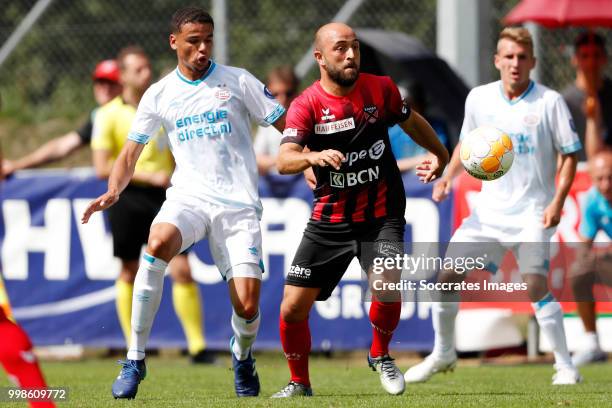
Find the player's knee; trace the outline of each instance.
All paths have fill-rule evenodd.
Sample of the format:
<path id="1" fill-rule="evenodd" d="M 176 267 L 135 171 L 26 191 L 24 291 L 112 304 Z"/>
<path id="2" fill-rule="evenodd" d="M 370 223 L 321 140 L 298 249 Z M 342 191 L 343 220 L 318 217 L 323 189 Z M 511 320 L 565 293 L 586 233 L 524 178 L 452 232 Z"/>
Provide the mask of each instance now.
<path id="1" fill-rule="evenodd" d="M 528 274 L 530 275 L 526 275 L 524 279 L 527 284 L 527 292 L 529 297 L 532 302 L 536 302 L 540 300 L 547 295 L 549 291 L 547 281 L 545 277 L 533 274 Z"/>
<path id="2" fill-rule="evenodd" d="M 466 275 L 465 273 L 461 274 L 456 272 L 452 270 L 443 270 L 440 274 L 438 278 L 438 282 L 443 283 L 460 283 L 464 280 Z"/>
<path id="3" fill-rule="evenodd" d="M 592 288 L 595 282 L 595 278 L 594 273 L 590 272 L 572 276 L 571 283 L 574 295 L 576 301 L 591 301 L 593 297 Z"/>
<path id="4" fill-rule="evenodd" d="M 234 306 L 234 310 L 237 315 L 242 318 L 248 320 L 252 319 L 257 315 L 259 308 L 258 304 L 256 302 L 248 301 L 247 302 L 243 302 L 239 305 Z"/>
<path id="5" fill-rule="evenodd" d="M 150 255 L 157 257 L 164 251 L 165 247 L 165 242 L 161 239 L 157 237 L 151 237 L 148 242 L 147 251 Z"/>
<path id="6" fill-rule="evenodd" d="M 308 317 L 308 310 L 306 310 L 297 303 L 291 302 L 287 302 L 283 301 L 281 305 L 281 309 L 280 314 L 282 319 L 286 322 L 291 323 L 300 322 L 304 320 Z"/>

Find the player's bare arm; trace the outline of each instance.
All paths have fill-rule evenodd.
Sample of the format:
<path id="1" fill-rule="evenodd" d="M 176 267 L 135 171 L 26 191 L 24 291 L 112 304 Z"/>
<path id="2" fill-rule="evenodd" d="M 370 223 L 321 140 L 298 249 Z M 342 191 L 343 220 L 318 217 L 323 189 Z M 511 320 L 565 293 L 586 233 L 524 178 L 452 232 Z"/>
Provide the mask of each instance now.
<path id="1" fill-rule="evenodd" d="M 83 145 L 79 135 L 76 131 L 72 131 L 64 135 L 50 140 L 29 154 L 23 157 L 13 161 L 5 160 L 2 167 L 4 174 L 8 175 L 17 170 L 25 169 L 35 167 L 64 158 Z"/>
<path id="2" fill-rule="evenodd" d="M 340 169 L 343 160 L 345 160 L 344 154 L 336 150 L 331 149 L 327 149 L 320 152 L 312 151 L 304 151 L 303 147 L 296 143 L 285 143 L 280 146 L 278 161 L 278 170 L 280 174 L 294 174 L 302 172 L 312 166 L 318 166 L 322 167 L 331 166 L 338 170 Z"/>
<path id="3" fill-rule="evenodd" d="M 138 143 L 128 140 L 114 163 L 109 179 L 107 192 L 103 194 L 89 204 L 81 219 L 82 223 L 87 223 L 90 217 L 94 212 L 104 210 L 116 203 L 119 198 L 120 193 L 124 190 L 132 178 L 137 160 L 145 146 L 144 144 Z"/>
<path id="4" fill-rule="evenodd" d="M 559 224 L 561 216 L 561 212 L 566 198 L 573 182 L 576 172 L 577 158 L 575 153 L 561 155 L 560 166 L 557 173 L 558 183 L 555 195 L 552 201 L 547 207 L 544 212 L 543 220 L 543 224 L 545 228 L 553 227 Z"/>
<path id="5" fill-rule="evenodd" d="M 597 155 L 597 153 L 605 149 L 603 141 L 603 128 L 601 112 L 601 105 L 597 97 L 587 97 L 585 101 L 585 142 L 584 147 L 586 152 L 587 160 Z"/>
<path id="6" fill-rule="evenodd" d="M 274 122 L 273 122 L 272 126 L 273 126 L 282 134 L 284 130 L 285 126 L 286 118 L 286 111 L 285 113 Z"/>
<path id="7" fill-rule="evenodd" d="M 449 160 L 449 156 L 446 149 L 439 140 L 434 130 L 426 120 L 419 114 L 413 111 L 408 119 L 399 124 L 405 132 L 411 135 L 412 139 L 418 144 L 436 156 L 433 160 L 429 159 L 424 160 L 421 164 L 416 167 L 417 171 L 416 173 L 422 182 L 427 183 L 439 178 L 442 174 Z"/>
<path id="8" fill-rule="evenodd" d="M 440 179 L 434 186 L 432 194 L 432 199 L 436 202 L 441 202 L 447 198 L 451 191 L 453 179 L 459 175 L 463 168 L 460 158 L 460 141 L 455 148 L 452 155 L 445 174 Z"/>

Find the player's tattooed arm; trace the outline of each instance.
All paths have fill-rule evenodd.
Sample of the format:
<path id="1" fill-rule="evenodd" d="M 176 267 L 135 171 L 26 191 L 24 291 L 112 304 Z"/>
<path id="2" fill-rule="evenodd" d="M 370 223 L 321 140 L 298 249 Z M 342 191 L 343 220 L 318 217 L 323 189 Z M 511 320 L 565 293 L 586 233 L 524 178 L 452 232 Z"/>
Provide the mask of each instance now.
<path id="1" fill-rule="evenodd" d="M 107 192 L 103 194 L 89 204 L 81 219 L 82 223 L 87 223 L 92 214 L 97 211 L 101 211 L 108 208 L 118 201 L 120 193 L 124 190 L 132 178 L 137 160 L 145 146 L 144 144 L 138 143 L 128 140 L 114 163 L 109 178 Z"/>
<path id="2" fill-rule="evenodd" d="M 288 142 L 289 143 L 283 143 L 280 147 L 277 165 L 279 173 L 284 174 L 294 174 L 302 172 L 308 168 L 314 166 L 318 166 L 322 167 L 331 166 L 337 170 L 339 170 L 343 160 L 345 159 L 343 153 L 332 149 L 327 149 L 319 152 L 315 151 L 304 151 L 304 149 L 300 144 Z"/>
<path id="3" fill-rule="evenodd" d="M 408 119 L 399 124 L 405 132 L 410 135 L 415 142 L 436 156 L 432 159 L 426 159 L 421 164 L 416 167 L 416 173 L 423 182 L 427 183 L 441 177 L 444 170 L 449 161 L 449 156 L 448 152 L 437 136 L 434 130 L 428 122 L 419 114 L 413 111 Z"/>
<path id="4" fill-rule="evenodd" d="M 576 172 L 577 162 L 577 158 L 575 153 L 561 155 L 560 164 L 558 171 L 558 183 L 554 198 L 545 210 L 544 210 L 543 223 L 544 228 L 554 227 L 559 224 L 564 203 L 573 182 Z"/>

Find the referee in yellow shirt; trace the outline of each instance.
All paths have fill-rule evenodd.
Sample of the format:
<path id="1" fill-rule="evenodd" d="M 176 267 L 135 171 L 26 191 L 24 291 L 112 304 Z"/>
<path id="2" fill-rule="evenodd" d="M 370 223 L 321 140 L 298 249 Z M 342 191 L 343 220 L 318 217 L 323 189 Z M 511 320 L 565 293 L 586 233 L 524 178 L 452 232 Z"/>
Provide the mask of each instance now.
<path id="1" fill-rule="evenodd" d="M 142 246 L 147 243 L 150 226 L 165 199 L 165 191 L 169 184 L 174 165 L 165 134 L 161 132 L 146 145 L 137 163 L 132 181 L 115 205 L 107 210 L 113 238 L 113 254 L 122 260 L 121 272 L 116 283 L 117 292 L 116 305 L 120 323 L 128 345 L 131 328 L 131 315 L 133 286 L 138 266 Z M 108 178 L 113 164 L 126 141 L 140 99 L 151 83 L 152 72 L 149 60 L 143 49 L 135 45 L 121 49 L 117 57 L 120 70 L 120 80 L 123 86 L 122 94 L 101 107 L 96 114 L 91 144 L 96 175 L 100 178 Z M 186 336 L 189 353 L 193 362 L 212 362 L 213 356 L 205 350 L 206 346 L 203 333 L 202 307 L 199 289 L 192 277 L 186 254 L 173 258 L 169 265 L 173 282 L 173 304 Z"/>

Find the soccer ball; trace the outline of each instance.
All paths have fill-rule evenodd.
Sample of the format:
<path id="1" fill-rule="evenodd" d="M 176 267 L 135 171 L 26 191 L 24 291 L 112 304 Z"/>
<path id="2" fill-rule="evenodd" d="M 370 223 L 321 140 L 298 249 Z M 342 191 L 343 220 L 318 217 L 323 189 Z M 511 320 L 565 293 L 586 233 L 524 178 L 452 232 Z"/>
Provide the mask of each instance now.
<path id="1" fill-rule="evenodd" d="M 472 176 L 478 179 L 485 180 L 495 180 L 507 173 L 513 163 L 514 155 L 513 144 L 511 139 L 506 133 L 492 126 L 481 126 L 468 133 L 461 141 L 460 155 L 461 161 L 466 171 Z"/>

